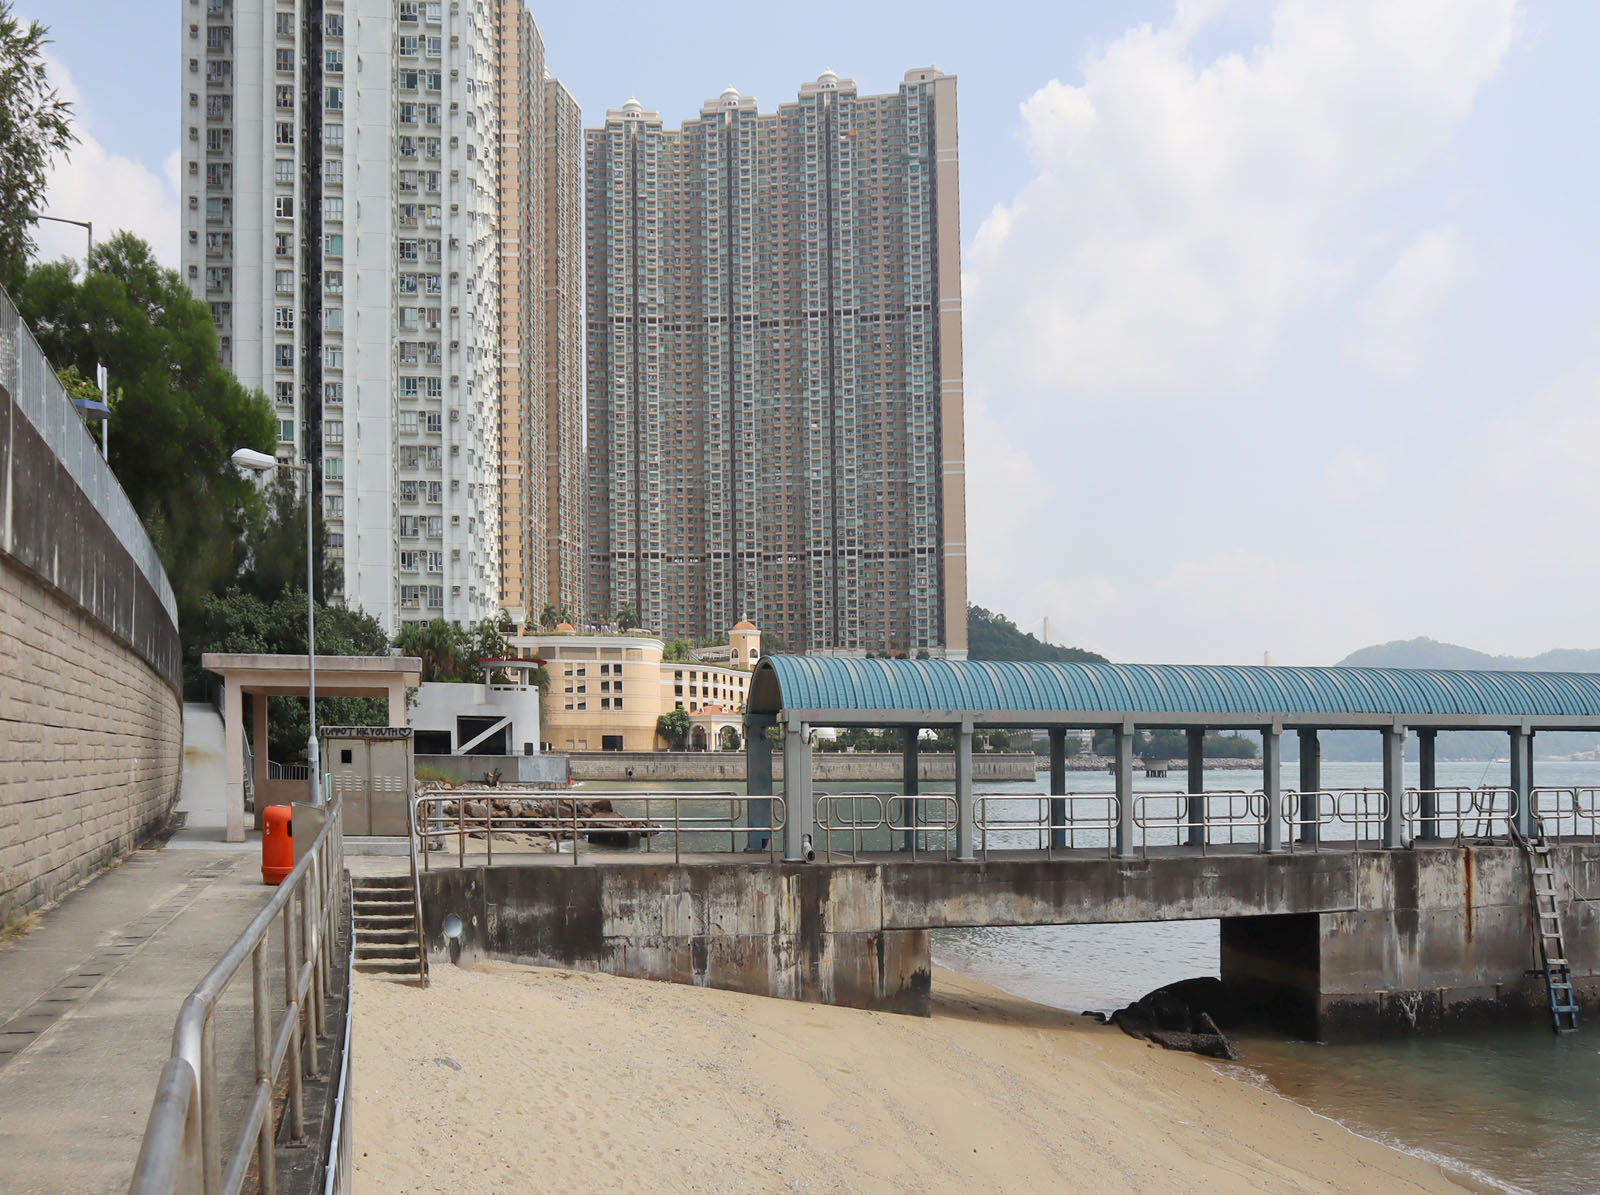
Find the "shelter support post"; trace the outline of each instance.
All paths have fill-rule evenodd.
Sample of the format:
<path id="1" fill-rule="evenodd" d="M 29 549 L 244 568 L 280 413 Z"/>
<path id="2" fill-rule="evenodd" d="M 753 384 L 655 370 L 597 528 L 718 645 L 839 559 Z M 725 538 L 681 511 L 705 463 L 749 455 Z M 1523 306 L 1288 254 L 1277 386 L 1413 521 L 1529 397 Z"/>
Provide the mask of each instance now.
<path id="1" fill-rule="evenodd" d="M 1320 835 L 1317 821 L 1319 804 L 1317 794 L 1321 789 L 1321 751 L 1319 734 L 1315 728 L 1303 728 L 1298 731 L 1299 747 L 1299 817 L 1301 821 L 1298 838 L 1301 843 L 1315 843 Z"/>
<path id="2" fill-rule="evenodd" d="M 785 822 L 783 830 L 783 859 L 788 862 L 805 862 L 812 848 L 813 826 L 812 774 L 812 753 L 809 728 L 805 723 L 784 723 L 784 780 Z"/>
<path id="3" fill-rule="evenodd" d="M 1049 791 L 1052 798 L 1064 797 L 1066 790 L 1065 759 L 1065 729 L 1061 727 L 1049 728 Z M 1067 846 L 1068 836 L 1066 824 L 1067 818 L 1067 801 L 1052 799 L 1049 803 L 1049 840 L 1052 848 L 1063 848 Z"/>
<path id="4" fill-rule="evenodd" d="M 1118 856 L 1131 856 L 1134 852 L 1133 748 L 1135 731 L 1131 724 L 1125 724 L 1114 729 L 1115 787 L 1117 802 L 1117 819 L 1114 844 Z"/>
<path id="5" fill-rule="evenodd" d="M 908 797 L 916 797 L 919 793 L 919 749 L 920 727 L 903 727 L 900 732 L 902 752 L 902 793 Z M 917 800 L 906 801 L 904 816 L 906 827 L 904 834 L 904 847 L 908 850 L 914 849 L 919 820 Z"/>
<path id="6" fill-rule="evenodd" d="M 1416 837 L 1430 839 L 1438 837 L 1437 812 L 1436 747 L 1437 731 L 1433 729 L 1419 729 L 1418 735 L 1419 773 L 1419 812 L 1421 820 Z"/>
<path id="7" fill-rule="evenodd" d="M 263 806 L 269 772 L 269 697 L 265 692 L 259 690 L 245 694 L 251 698 L 253 731 L 252 742 L 252 778 L 257 807 Z"/>
<path id="8" fill-rule="evenodd" d="M 957 847 L 956 856 L 959 860 L 970 861 L 975 857 L 975 804 L 973 790 L 972 746 L 973 730 L 971 721 L 964 721 L 956 729 L 956 769 L 955 774 L 957 809 Z"/>
<path id="9" fill-rule="evenodd" d="M 1404 754 L 1406 731 L 1403 726 L 1395 726 L 1382 730 L 1383 785 L 1387 798 L 1387 808 L 1383 834 L 1384 848 L 1395 848 L 1404 845 L 1404 806 L 1405 796 L 1404 773 Z"/>
<path id="10" fill-rule="evenodd" d="M 771 834 L 771 797 L 773 790 L 772 745 L 766 734 L 767 729 L 776 725 L 776 718 L 769 714 L 746 714 L 744 725 L 746 760 L 746 789 L 748 797 L 765 797 L 770 799 L 749 801 L 747 818 L 749 828 L 746 851 L 765 851 L 769 849 Z"/>
<path id="11" fill-rule="evenodd" d="M 1275 725 L 1262 728 L 1263 795 L 1266 807 L 1264 812 L 1263 845 L 1266 851 L 1281 851 L 1284 847 L 1284 821 L 1281 786 L 1281 727 Z"/>
<path id="12" fill-rule="evenodd" d="M 1535 833 L 1531 796 L 1533 785 L 1533 732 L 1529 727 L 1525 726 L 1510 731 L 1510 779 L 1516 802 L 1515 822 L 1518 830 L 1524 837 L 1530 837 Z"/>
<path id="13" fill-rule="evenodd" d="M 1187 793 L 1186 820 L 1188 824 L 1187 843 L 1193 846 L 1202 846 L 1205 840 L 1204 760 L 1205 729 L 1191 728 L 1186 731 L 1187 761 Z"/>
<path id="14" fill-rule="evenodd" d="M 243 842 L 245 838 L 244 821 L 244 737 L 242 695 L 238 681 L 231 677 L 224 677 L 224 741 L 226 796 L 226 842 Z"/>

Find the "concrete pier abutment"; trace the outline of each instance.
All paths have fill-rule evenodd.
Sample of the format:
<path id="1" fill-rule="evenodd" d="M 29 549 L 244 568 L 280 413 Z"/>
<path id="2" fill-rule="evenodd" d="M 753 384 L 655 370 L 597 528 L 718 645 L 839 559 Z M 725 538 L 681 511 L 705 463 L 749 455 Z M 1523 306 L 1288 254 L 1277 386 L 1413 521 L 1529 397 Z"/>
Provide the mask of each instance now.
<path id="1" fill-rule="evenodd" d="M 937 928 L 1218 919 L 1221 924 L 1221 975 L 1263 1020 L 1307 1039 L 1348 1040 L 1537 1019 L 1542 1002 L 1525 859 L 1519 848 L 1496 844 L 1379 851 L 1172 853 L 1130 857 L 1013 855 L 965 864 L 876 856 L 853 863 L 775 864 L 704 856 L 677 864 L 636 862 L 575 866 L 559 860 L 423 874 L 425 942 L 440 962 L 494 958 L 722 988 L 789 999 L 911 1013 L 929 1011 L 931 930 Z M 1578 1001 L 1591 1013 L 1600 1005 L 1600 906 L 1576 896 L 1600 891 L 1600 843 L 1553 847 Z M 459 916 L 462 934 L 446 938 L 445 921 Z"/>

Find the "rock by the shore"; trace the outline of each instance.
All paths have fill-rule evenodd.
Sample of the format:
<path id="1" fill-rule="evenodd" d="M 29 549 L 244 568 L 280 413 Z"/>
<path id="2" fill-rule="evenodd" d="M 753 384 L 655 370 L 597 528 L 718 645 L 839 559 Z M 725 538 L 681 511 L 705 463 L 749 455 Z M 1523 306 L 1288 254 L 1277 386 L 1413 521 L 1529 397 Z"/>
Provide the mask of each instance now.
<path id="1" fill-rule="evenodd" d="M 1133 1037 L 1154 1042 L 1168 1049 L 1192 1052 L 1206 1056 L 1234 1060 L 1240 1057 L 1237 1049 L 1219 1026 L 1236 1027 L 1241 1021 L 1238 1004 L 1218 978 L 1202 977 L 1178 982 L 1154 990 L 1135 1002 L 1100 1019 L 1105 1023 L 1114 1024 Z"/>

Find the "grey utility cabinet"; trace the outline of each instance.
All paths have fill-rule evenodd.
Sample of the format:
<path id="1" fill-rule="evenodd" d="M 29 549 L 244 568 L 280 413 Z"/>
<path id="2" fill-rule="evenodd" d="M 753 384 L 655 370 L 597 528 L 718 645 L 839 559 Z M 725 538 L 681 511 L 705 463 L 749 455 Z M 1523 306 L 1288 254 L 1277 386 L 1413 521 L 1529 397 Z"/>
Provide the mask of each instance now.
<path id="1" fill-rule="evenodd" d="M 331 797 L 344 797 L 344 833 L 353 836 L 406 837 L 409 827 L 407 806 L 414 788 L 414 763 L 412 731 L 409 727 L 332 726 L 320 729 L 322 769 L 331 777 Z"/>

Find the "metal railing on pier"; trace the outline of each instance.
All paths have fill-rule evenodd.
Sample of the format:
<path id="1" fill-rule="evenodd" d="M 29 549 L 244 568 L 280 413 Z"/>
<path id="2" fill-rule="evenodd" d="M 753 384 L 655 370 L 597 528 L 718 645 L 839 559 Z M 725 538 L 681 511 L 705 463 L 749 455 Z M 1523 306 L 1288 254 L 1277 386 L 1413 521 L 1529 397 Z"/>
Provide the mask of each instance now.
<path id="1" fill-rule="evenodd" d="M 1037 794 L 986 794 L 975 797 L 975 821 L 980 853 L 988 859 L 991 837 L 1006 836 L 997 849 L 1025 848 L 1031 836 L 1034 849 L 1043 849 L 1051 859 L 1057 849 L 1078 849 L 1079 835 L 1085 838 L 1084 848 L 1103 848 L 1111 854 L 1121 803 L 1113 793 L 1070 793 L 1052 796 Z"/>
<path id="2" fill-rule="evenodd" d="M 131 1195 L 172 1195 L 176 1192 L 233 1195 L 241 1190 L 253 1165 L 261 1195 L 276 1195 L 274 1129 L 280 1106 L 287 1115 L 290 1139 L 297 1141 L 305 1136 L 302 1080 L 317 1073 L 318 1038 L 326 1029 L 327 1003 L 333 997 L 336 971 L 331 955 L 337 937 L 340 882 L 343 871 L 342 799 L 335 800 L 311 845 L 265 905 L 186 999 L 176 1021 L 171 1058 L 163 1068 L 130 1189 Z M 218 1037 L 223 997 L 248 962 L 251 976 L 251 1051 L 253 1087 L 241 1124 L 223 1125 L 224 1077 L 219 1071 Z M 274 934 L 281 941 L 283 985 L 280 1002 L 271 996 L 269 946 Z M 242 1086 L 245 1075 L 227 1075 Z"/>
<path id="3" fill-rule="evenodd" d="M 1534 817 L 1543 827 L 1546 835 L 1557 838 L 1587 839 L 1591 842 L 1600 841 L 1600 787 L 1591 786 L 1535 787 L 1530 795 Z"/>
<path id="4" fill-rule="evenodd" d="M 953 855 L 959 811 L 957 799 L 951 794 L 904 794 L 846 793 L 815 795 L 813 824 L 819 833 L 821 852 L 826 860 L 832 862 L 835 835 L 848 835 L 849 855 L 855 861 L 863 851 L 890 849 L 900 840 L 914 862 L 923 854 L 938 854 L 948 861 Z"/>
<path id="5" fill-rule="evenodd" d="M 1405 824 L 1413 837 L 1456 840 L 1508 837 L 1519 806 L 1516 790 L 1503 786 L 1456 786 L 1427 789 L 1407 789 L 1404 810 Z"/>
<path id="6" fill-rule="evenodd" d="M 550 840 L 559 850 L 568 843 L 574 865 L 586 839 L 593 854 L 596 839 L 639 845 L 649 854 L 657 849 L 656 840 L 671 836 L 674 862 L 680 862 L 684 851 L 746 850 L 750 835 L 766 835 L 765 853 L 775 861 L 785 817 L 785 804 L 780 796 L 753 796 L 729 792 L 573 792 L 547 793 L 491 787 L 428 789 L 414 799 L 413 823 L 421 845 L 422 869 L 427 872 L 446 839 L 454 837 L 457 866 L 465 867 L 468 839 L 482 839 L 487 863 L 492 866 L 496 839 L 534 836 Z M 496 803 L 517 803 L 519 812 L 495 809 Z"/>

